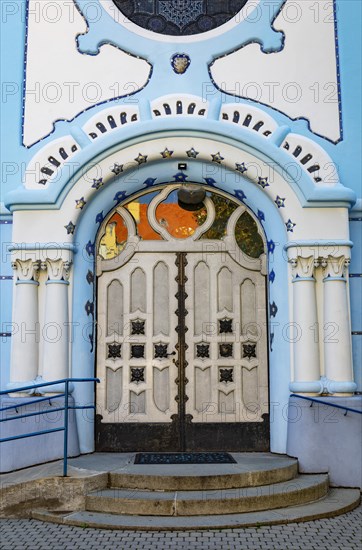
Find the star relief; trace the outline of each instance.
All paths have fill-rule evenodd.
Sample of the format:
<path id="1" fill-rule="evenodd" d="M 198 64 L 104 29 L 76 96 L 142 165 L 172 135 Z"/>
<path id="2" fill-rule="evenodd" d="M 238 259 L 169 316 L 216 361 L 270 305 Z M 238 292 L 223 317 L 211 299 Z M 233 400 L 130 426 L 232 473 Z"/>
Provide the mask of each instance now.
<path id="1" fill-rule="evenodd" d="M 98 178 L 100 179 L 93 179 L 92 189 L 93 188 L 97 190 L 102 186 L 103 186 L 103 178 Z"/>
<path id="2" fill-rule="evenodd" d="M 134 159 L 138 164 L 139 165 L 146 163 L 147 161 L 148 156 L 146 155 L 142 155 L 140 152 L 137 157 Z"/>
<path id="3" fill-rule="evenodd" d="M 200 152 L 197 152 L 193 147 L 187 151 L 186 152 L 187 156 L 190 158 L 196 158 L 199 153 Z"/>
<path id="4" fill-rule="evenodd" d="M 84 205 L 85 207 L 86 202 L 84 198 L 84 197 L 79 198 L 81 199 L 75 200 L 76 204 L 76 209 L 83 209 Z"/>
<path id="5" fill-rule="evenodd" d="M 64 226 L 67 231 L 67 234 L 74 234 L 75 228 L 75 224 L 71 223 L 73 222 L 71 221 L 65 226 Z"/>
<path id="6" fill-rule="evenodd" d="M 286 200 L 285 198 L 281 198 L 278 194 L 277 196 L 274 202 L 275 202 L 275 203 L 278 207 L 279 208 L 285 207 L 285 200 Z"/>
<path id="7" fill-rule="evenodd" d="M 218 153 L 210 155 L 212 156 L 212 162 L 214 162 L 220 164 L 221 164 L 221 161 L 225 159 L 221 155 L 219 151 Z"/>
<path id="8" fill-rule="evenodd" d="M 296 225 L 297 224 L 293 223 L 289 218 L 288 220 L 285 225 L 286 225 L 287 231 L 288 232 L 293 232 L 293 230 Z"/>
<path id="9" fill-rule="evenodd" d="M 268 179 L 268 177 L 259 177 L 258 179 L 258 183 L 263 189 L 269 186 Z"/>
<path id="10" fill-rule="evenodd" d="M 119 175 L 122 171 L 123 173 L 123 165 L 121 165 L 117 163 L 116 162 L 111 170 L 115 175 Z"/>
<path id="11" fill-rule="evenodd" d="M 240 163 L 235 163 L 236 169 L 236 170 L 242 174 L 246 172 L 247 170 L 247 169 L 244 162 Z"/>
<path id="12" fill-rule="evenodd" d="M 163 159 L 164 158 L 171 158 L 173 154 L 174 151 L 167 150 L 169 149 L 166 147 L 163 152 L 160 153 Z"/>

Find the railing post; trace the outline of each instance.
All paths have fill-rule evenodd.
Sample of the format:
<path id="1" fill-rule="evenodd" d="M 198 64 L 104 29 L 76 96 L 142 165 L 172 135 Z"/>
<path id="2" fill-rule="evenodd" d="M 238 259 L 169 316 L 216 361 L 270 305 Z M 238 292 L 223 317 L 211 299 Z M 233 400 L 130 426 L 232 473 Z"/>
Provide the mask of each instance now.
<path id="1" fill-rule="evenodd" d="M 69 380 L 66 380 L 65 385 L 65 393 L 64 416 L 64 446 L 63 469 L 63 477 L 67 477 L 67 471 L 68 439 L 68 408 L 69 402 L 68 404 L 69 398 Z"/>

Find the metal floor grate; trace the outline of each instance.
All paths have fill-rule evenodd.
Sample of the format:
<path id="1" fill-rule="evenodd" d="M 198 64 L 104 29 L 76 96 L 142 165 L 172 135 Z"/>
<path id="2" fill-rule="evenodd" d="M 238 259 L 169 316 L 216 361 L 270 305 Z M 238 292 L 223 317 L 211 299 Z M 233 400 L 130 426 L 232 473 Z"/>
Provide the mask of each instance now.
<path id="1" fill-rule="evenodd" d="M 215 464 L 236 463 L 236 461 L 229 453 L 221 452 L 212 452 L 190 453 L 136 453 L 134 464 L 210 464 Z"/>

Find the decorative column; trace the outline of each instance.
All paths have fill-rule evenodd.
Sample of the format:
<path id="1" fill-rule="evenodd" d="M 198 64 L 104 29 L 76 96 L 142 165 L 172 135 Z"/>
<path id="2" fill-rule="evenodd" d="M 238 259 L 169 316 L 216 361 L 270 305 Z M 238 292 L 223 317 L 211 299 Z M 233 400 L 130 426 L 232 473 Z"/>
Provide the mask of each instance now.
<path id="1" fill-rule="evenodd" d="M 13 323 L 13 332 L 11 350 L 11 358 L 10 381 L 9 387 L 22 385 L 23 386 L 30 382 L 34 381 L 38 373 L 39 341 L 38 291 L 38 281 L 40 262 L 31 259 L 25 260 L 16 259 L 12 264 L 16 280 L 14 290 Z"/>
<path id="2" fill-rule="evenodd" d="M 290 386 L 291 391 L 295 392 L 317 394 L 320 392 L 320 356 L 318 340 L 318 321 L 316 295 L 314 272 L 314 268 L 318 266 L 318 261 L 313 256 L 305 257 L 298 256 L 289 260 L 292 266 L 293 276 L 293 318 L 296 330 L 296 337 L 293 341 L 294 367 L 294 381 Z"/>
<path id="3" fill-rule="evenodd" d="M 69 320 L 68 291 L 70 270 L 71 262 L 62 259 L 52 260 L 48 259 L 40 265 L 42 269 L 47 271 L 48 279 L 46 283 L 45 306 L 44 325 L 42 330 L 43 350 L 43 361 L 42 376 L 45 382 L 66 378 L 69 376 Z"/>
<path id="4" fill-rule="evenodd" d="M 324 273 L 323 285 L 324 289 L 324 341 L 325 385 L 330 393 L 344 395 L 353 393 L 356 389 L 356 385 L 353 381 L 353 374 L 351 330 L 347 281 L 350 260 L 344 256 L 337 257 L 329 256 L 321 260 Z"/>

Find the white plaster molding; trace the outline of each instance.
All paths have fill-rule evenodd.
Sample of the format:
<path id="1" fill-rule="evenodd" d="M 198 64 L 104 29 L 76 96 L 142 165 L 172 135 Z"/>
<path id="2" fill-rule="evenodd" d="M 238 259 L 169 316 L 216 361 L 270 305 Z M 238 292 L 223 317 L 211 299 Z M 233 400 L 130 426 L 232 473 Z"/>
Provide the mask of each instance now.
<path id="1" fill-rule="evenodd" d="M 235 123 L 238 125 L 267 137 L 275 131 L 278 125 L 272 117 L 260 109 L 247 104 L 235 103 L 223 105 L 220 114 L 220 121 L 230 123 Z"/>
<path id="2" fill-rule="evenodd" d="M 47 273 L 48 280 L 55 281 L 69 281 L 70 273 L 72 262 L 68 260 L 58 259 L 54 260 L 48 258 L 40 264 L 40 268 Z"/>
<path id="3" fill-rule="evenodd" d="M 47 144 L 35 154 L 28 164 L 26 168 L 24 184 L 27 189 L 40 189 L 47 188 L 49 183 L 58 180 L 62 173 L 64 163 L 67 163 L 67 169 L 69 172 L 69 177 L 71 177 L 75 170 L 70 171 L 71 164 L 69 164 L 70 159 L 78 152 L 79 146 L 71 136 L 64 136 Z"/>
<path id="4" fill-rule="evenodd" d="M 117 130 L 126 124 L 133 123 L 139 121 L 139 110 L 137 106 L 116 105 L 110 108 L 106 109 L 99 112 L 92 117 L 83 125 L 82 129 L 89 135 L 92 140 L 94 140 L 100 137 L 108 135 L 112 131 Z"/>
<path id="5" fill-rule="evenodd" d="M 315 268 L 319 266 L 319 261 L 313 256 L 306 257 L 299 256 L 291 258 L 290 261 L 292 268 L 293 277 L 298 279 L 298 278 L 302 279 L 307 278 L 312 278 L 314 273 Z"/>
<path id="6" fill-rule="evenodd" d="M 207 101 L 201 97 L 190 94 L 179 93 L 177 94 L 170 94 L 159 97 L 151 102 L 151 109 L 153 118 L 176 116 L 207 116 L 209 107 L 209 101 Z"/>
<path id="7" fill-rule="evenodd" d="M 217 86 L 226 92 L 262 103 L 284 113 L 292 119 L 305 118 L 310 120 L 311 130 L 333 141 L 340 140 L 340 129 L 336 51 L 333 4 L 330 0 L 305 0 L 296 2 L 287 2 L 274 22 L 272 27 L 285 33 L 284 48 L 278 53 L 264 53 L 258 43 L 252 43 L 230 54 L 217 59 L 210 68 L 212 76 Z"/>
<path id="8" fill-rule="evenodd" d="M 87 32 L 86 22 L 74 3 L 67 0 L 60 0 L 53 2 L 51 8 L 36 0 L 29 0 L 29 10 L 30 16 L 28 22 L 24 133 L 23 139 L 25 146 L 30 146 L 52 132 L 54 122 L 61 119 L 71 120 L 80 113 L 97 104 L 136 92 L 146 84 L 150 73 L 150 65 L 145 61 L 130 55 L 109 44 L 101 45 L 99 55 L 89 55 L 80 53 L 77 48 L 77 35 Z"/>
<path id="9" fill-rule="evenodd" d="M 346 278 L 348 267 L 350 264 L 350 258 L 346 258 L 345 256 L 336 257 L 328 256 L 321 259 L 321 265 L 323 269 L 325 279 L 332 278 Z"/>
<path id="10" fill-rule="evenodd" d="M 339 183 L 339 177 L 336 165 L 331 158 L 322 147 L 312 140 L 302 135 L 290 133 L 283 142 L 281 146 L 296 162 L 300 163 L 301 166 L 314 181 L 317 186 L 332 187 Z"/>
<path id="11" fill-rule="evenodd" d="M 17 259 L 12 262 L 12 267 L 15 273 L 16 279 L 19 281 L 38 281 L 40 268 L 40 261 L 33 261 L 32 259 L 22 260 Z"/>

